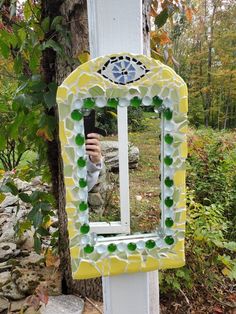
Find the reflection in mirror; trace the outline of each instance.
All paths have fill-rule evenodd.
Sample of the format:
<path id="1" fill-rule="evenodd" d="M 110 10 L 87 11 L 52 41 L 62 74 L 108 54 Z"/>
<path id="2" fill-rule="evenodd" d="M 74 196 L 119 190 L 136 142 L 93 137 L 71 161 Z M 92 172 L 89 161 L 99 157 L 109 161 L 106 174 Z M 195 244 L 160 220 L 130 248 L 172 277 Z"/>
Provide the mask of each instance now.
<path id="1" fill-rule="evenodd" d="M 129 145 L 128 149 L 129 163 L 129 177 L 131 234 L 139 232 L 145 233 L 155 231 L 159 225 L 160 209 L 160 179 L 160 162 L 159 158 L 160 152 L 160 118 L 151 107 L 145 108 L 138 108 L 128 107 L 128 135 Z M 103 222 L 120 221 L 121 217 L 120 209 L 119 172 L 119 158 L 117 126 L 117 113 L 116 109 L 110 108 L 104 108 L 100 109 L 96 109 L 96 126 L 107 131 L 107 135 L 101 137 L 101 142 L 102 154 L 104 158 L 104 166 L 100 173 L 97 183 L 89 193 L 88 201 L 90 208 L 90 222 Z"/>
<path id="2" fill-rule="evenodd" d="M 128 136 L 131 147 L 128 151 L 133 151 L 133 155 L 131 157 L 131 161 L 129 164 L 129 179 L 130 199 L 131 233 L 139 232 L 144 233 L 156 231 L 159 224 L 160 210 L 160 178 L 160 162 L 159 158 L 160 152 L 160 118 L 153 110 L 153 108 L 147 108 L 148 111 L 144 111 L 144 108 L 133 108 L 131 107 L 129 111 L 129 131 Z M 138 153 L 138 157 L 134 155 Z"/>
<path id="3" fill-rule="evenodd" d="M 118 142 L 117 119 L 117 109 L 105 107 L 105 108 L 96 108 L 96 126 L 100 129 L 106 131 L 106 136 L 101 136 L 100 141 L 103 159 L 103 166 L 98 179 L 97 183 L 89 193 L 88 200 L 90 211 L 90 222 L 103 222 L 120 221 L 120 211 L 119 176 Z"/>

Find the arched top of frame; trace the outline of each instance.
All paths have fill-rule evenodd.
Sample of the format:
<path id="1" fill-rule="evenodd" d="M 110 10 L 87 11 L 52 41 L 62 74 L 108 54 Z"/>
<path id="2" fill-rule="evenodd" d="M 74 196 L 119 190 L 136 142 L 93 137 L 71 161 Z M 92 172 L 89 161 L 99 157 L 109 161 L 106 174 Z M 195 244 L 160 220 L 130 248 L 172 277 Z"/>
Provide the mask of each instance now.
<path id="1" fill-rule="evenodd" d="M 58 104 L 63 103 L 67 103 L 68 98 L 71 93 L 78 99 L 82 99 L 92 97 L 101 99 L 97 106 L 102 106 L 102 98 L 123 98 L 130 99 L 135 96 L 143 99 L 143 105 L 150 105 L 151 99 L 157 95 L 163 99 L 165 99 L 173 104 L 175 110 L 183 113 L 187 112 L 187 88 L 185 82 L 171 68 L 152 58 L 142 55 L 135 55 L 127 53 L 119 53 L 96 58 L 81 65 L 68 76 L 61 85 L 58 90 L 57 97 Z M 120 104 L 122 107 L 123 103 L 121 100 Z"/>

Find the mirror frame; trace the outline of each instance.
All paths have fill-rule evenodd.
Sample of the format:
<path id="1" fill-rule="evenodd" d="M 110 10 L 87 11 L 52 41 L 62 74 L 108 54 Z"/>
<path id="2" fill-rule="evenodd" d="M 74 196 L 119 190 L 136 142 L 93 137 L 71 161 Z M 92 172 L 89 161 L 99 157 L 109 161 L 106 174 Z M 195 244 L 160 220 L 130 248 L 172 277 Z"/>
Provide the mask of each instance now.
<path id="1" fill-rule="evenodd" d="M 59 87 L 57 93 L 57 99 L 59 115 L 59 131 L 64 169 L 64 179 L 66 191 L 66 210 L 68 221 L 72 273 L 73 279 L 81 279 L 160 269 L 181 267 L 185 264 L 184 243 L 184 238 L 186 215 L 185 186 L 185 160 L 187 156 L 187 139 L 186 141 L 188 100 L 186 84 L 171 68 L 152 58 L 142 55 L 135 55 L 128 53 L 121 53 L 96 58 L 81 65 L 68 76 Z M 161 223 L 156 232 L 126 236 L 102 237 L 91 231 L 89 220 L 89 210 L 87 202 L 88 192 L 86 179 L 87 175 L 83 115 L 83 109 L 89 109 L 108 106 L 112 107 L 121 106 L 125 107 L 129 105 L 134 106 L 154 106 L 154 111 L 160 114 L 162 130 L 161 141 Z M 115 65 L 124 60 L 132 65 L 130 75 L 127 74 L 125 79 L 116 80 L 113 71 Z"/>

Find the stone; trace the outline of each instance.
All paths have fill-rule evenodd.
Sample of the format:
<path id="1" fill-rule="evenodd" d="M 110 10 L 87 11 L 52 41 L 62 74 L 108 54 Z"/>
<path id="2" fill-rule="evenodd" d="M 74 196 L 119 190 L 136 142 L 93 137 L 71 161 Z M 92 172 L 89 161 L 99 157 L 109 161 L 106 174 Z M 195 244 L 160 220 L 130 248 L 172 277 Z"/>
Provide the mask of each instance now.
<path id="1" fill-rule="evenodd" d="M 31 180 L 31 185 L 34 186 L 42 185 L 42 177 L 40 176 L 38 176 L 34 178 Z"/>
<path id="2" fill-rule="evenodd" d="M 1 202 L 0 207 L 0 212 L 3 212 L 5 208 L 11 205 L 13 205 L 17 203 L 18 199 L 18 197 L 16 196 L 14 196 L 8 193 L 4 194 L 6 195 L 6 198 Z"/>
<path id="3" fill-rule="evenodd" d="M 18 178 L 17 178 L 13 180 L 15 181 L 14 182 L 17 187 L 19 191 L 26 191 L 31 189 L 30 183 L 26 181 L 23 181 Z"/>
<path id="4" fill-rule="evenodd" d="M 15 243 L 5 242 L 1 242 L 0 245 L 0 262 L 6 261 L 7 260 L 12 257 L 18 256 L 20 252 L 19 248 L 18 250 Z"/>
<path id="5" fill-rule="evenodd" d="M 24 304 L 25 304 L 25 299 L 21 299 L 23 300 L 13 301 L 11 301 L 9 311 L 10 309 L 10 313 L 14 312 L 19 313 L 20 313 L 21 309 L 22 309 Z M 25 314 L 25 312 L 23 313 Z"/>
<path id="6" fill-rule="evenodd" d="M 6 310 L 8 310 L 10 303 L 8 299 L 4 297 L 0 296 L 0 313 L 1 313 Z"/>
<path id="7" fill-rule="evenodd" d="M 101 145 L 102 153 L 105 159 L 105 164 L 108 169 L 109 170 L 113 171 L 117 171 L 119 169 L 118 150 L 118 141 L 101 141 Z M 128 151 L 129 167 L 131 169 L 137 168 L 139 160 L 139 149 L 131 143 L 129 143 Z"/>
<path id="8" fill-rule="evenodd" d="M 5 272 L 0 272 L 0 290 L 2 286 L 3 286 L 11 280 L 11 275 L 10 271 L 3 271 Z"/>
<path id="9" fill-rule="evenodd" d="M 101 195 L 100 193 L 89 193 L 88 197 L 88 201 L 91 206 L 102 206 L 104 204 L 104 200 Z"/>
<path id="10" fill-rule="evenodd" d="M 47 305 L 43 305 L 40 311 L 43 314 L 81 314 L 83 313 L 84 305 L 84 301 L 80 298 L 76 296 L 72 295 L 61 295 L 59 296 L 50 296 Z"/>
<path id="11" fill-rule="evenodd" d="M 23 298 L 24 298 L 25 294 L 21 293 L 18 289 L 16 285 L 13 281 L 7 283 L 1 288 L 2 292 L 1 292 L 3 296 L 13 300 L 19 300 Z"/>
<path id="12" fill-rule="evenodd" d="M 20 264 L 22 267 L 35 266 L 39 265 L 39 266 L 44 264 L 45 258 L 45 257 L 34 252 L 31 252 L 29 256 L 28 256 L 22 260 L 21 259 Z"/>

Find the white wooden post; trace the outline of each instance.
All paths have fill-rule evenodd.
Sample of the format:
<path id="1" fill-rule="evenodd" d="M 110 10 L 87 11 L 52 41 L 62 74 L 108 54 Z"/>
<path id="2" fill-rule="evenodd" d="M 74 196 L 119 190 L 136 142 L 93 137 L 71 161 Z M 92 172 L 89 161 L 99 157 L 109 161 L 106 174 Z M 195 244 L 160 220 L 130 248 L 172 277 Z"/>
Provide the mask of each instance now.
<path id="1" fill-rule="evenodd" d="M 139 54 L 143 54 L 143 31 L 142 8 L 142 0 L 87 0 L 88 9 L 90 52 L 92 58 L 108 54 L 122 52 L 127 52 Z M 158 272 L 154 271 L 155 272 L 143 273 L 127 274 L 103 278 L 103 286 L 104 314 L 159 314 L 159 295 Z M 120 198 L 121 206 L 129 207 L 128 178 L 128 140 L 126 132 L 119 132 L 119 151 L 120 181 L 122 181 L 120 192 Z M 124 120 L 127 126 L 127 108 L 118 108 L 118 132 L 121 125 L 124 129 Z M 122 217 L 126 219 L 129 225 L 129 217 Z"/>

